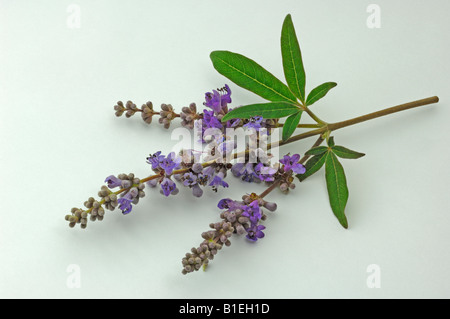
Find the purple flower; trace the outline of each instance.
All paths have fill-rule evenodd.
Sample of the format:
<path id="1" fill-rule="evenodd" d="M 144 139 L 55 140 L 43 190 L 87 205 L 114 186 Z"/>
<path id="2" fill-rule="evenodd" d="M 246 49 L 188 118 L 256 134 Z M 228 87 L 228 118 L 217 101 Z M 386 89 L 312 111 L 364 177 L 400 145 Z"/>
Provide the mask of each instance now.
<path id="1" fill-rule="evenodd" d="M 138 188 L 134 187 L 133 187 L 125 193 L 122 197 L 118 199 L 119 209 L 121 209 L 123 214 L 127 214 L 131 212 L 132 208 L 132 203 L 136 204 L 138 199 L 139 192 Z"/>
<path id="2" fill-rule="evenodd" d="M 256 225 L 261 218 L 261 210 L 259 206 L 258 200 L 255 200 L 248 205 L 244 207 L 244 211 L 242 214 L 242 216 L 247 217 L 249 218 L 251 223 Z"/>
<path id="3" fill-rule="evenodd" d="M 203 112 L 203 125 L 205 129 L 210 128 L 216 128 L 221 129 L 224 127 L 223 126 L 220 120 L 215 116 L 214 111 L 209 111 L 205 109 Z"/>
<path id="4" fill-rule="evenodd" d="M 302 164 L 298 163 L 300 156 L 299 154 L 294 154 L 293 156 L 285 155 L 282 160 L 281 158 L 280 163 L 284 164 L 284 171 L 287 172 L 290 170 L 297 174 L 301 174 L 305 173 L 306 169 L 305 168 Z"/>
<path id="5" fill-rule="evenodd" d="M 148 157 L 147 158 L 147 162 L 152 165 L 152 169 L 154 170 L 158 168 L 160 163 L 165 157 L 164 155 L 160 155 L 161 153 L 161 151 L 159 151 L 153 154 Z"/>
<path id="6" fill-rule="evenodd" d="M 204 181 L 208 181 L 213 179 L 215 172 L 215 168 L 212 164 L 211 166 L 209 166 L 203 170 L 203 174 L 202 179 Z"/>
<path id="7" fill-rule="evenodd" d="M 230 204 L 234 201 L 233 200 L 229 198 L 224 198 L 226 199 L 221 199 L 218 204 L 218 208 L 221 209 L 226 209 L 230 208 Z"/>
<path id="8" fill-rule="evenodd" d="M 269 181 L 274 181 L 274 175 L 276 174 L 277 170 L 269 166 L 265 166 L 263 163 L 259 163 L 254 167 L 254 171 L 262 181 L 266 181 L 271 182 Z"/>
<path id="9" fill-rule="evenodd" d="M 187 187 L 192 187 L 195 185 L 197 185 L 197 181 L 198 177 L 197 175 L 192 173 L 193 172 L 188 172 L 183 175 L 183 185 Z"/>
<path id="10" fill-rule="evenodd" d="M 210 183 L 209 186 L 212 186 L 213 190 L 215 190 L 216 191 L 218 186 L 226 187 L 230 187 L 229 186 L 225 181 L 223 181 L 224 176 L 223 172 L 219 172 L 216 176 L 215 175 L 213 179 Z"/>
<path id="11" fill-rule="evenodd" d="M 235 211 L 238 209 L 242 210 L 243 211 L 246 207 L 246 205 L 243 205 L 242 202 L 231 200 L 233 199 L 228 198 L 224 198 L 219 201 L 218 206 L 219 209 L 226 209 L 230 211 Z"/>
<path id="12" fill-rule="evenodd" d="M 262 225 L 256 225 L 256 224 L 251 226 L 246 229 L 247 233 L 246 238 L 247 238 L 252 241 L 256 241 L 262 238 L 266 235 L 261 231 L 264 230 L 266 227 Z"/>
<path id="13" fill-rule="evenodd" d="M 177 157 L 175 153 L 176 152 L 171 152 L 169 155 L 162 160 L 160 161 L 159 166 L 164 170 L 166 174 L 171 175 L 174 169 L 178 168 L 180 163 L 181 163 L 181 158 Z"/>
<path id="14" fill-rule="evenodd" d="M 166 197 L 172 194 L 174 195 L 178 193 L 178 189 L 176 188 L 176 184 L 170 179 L 166 177 L 165 177 L 161 183 L 161 190 L 162 192 Z"/>
<path id="15" fill-rule="evenodd" d="M 260 182 L 261 180 L 259 176 L 254 170 L 254 163 L 235 163 L 231 169 L 231 170 L 234 176 L 239 177 L 243 176 L 242 177 L 242 181 L 243 180 L 247 182 Z"/>
<path id="16" fill-rule="evenodd" d="M 196 120 L 194 123 L 195 131 L 197 132 L 199 140 L 203 143 L 205 143 L 205 135 L 216 134 L 214 130 L 223 130 L 223 126 L 220 120 L 214 115 L 214 111 L 209 111 L 205 109 L 204 111 L 203 109 L 203 119 L 199 120 Z"/>
<path id="17" fill-rule="evenodd" d="M 248 129 L 254 129 L 257 131 L 262 127 L 261 122 L 262 124 L 263 118 L 264 117 L 258 116 L 254 117 L 251 117 L 249 120 L 249 122 L 242 126 L 245 127 Z"/>
<path id="18" fill-rule="evenodd" d="M 114 188 L 122 185 L 122 180 L 118 178 L 113 175 L 109 175 L 105 180 L 105 181 L 108 185 L 109 188 Z"/>
<path id="19" fill-rule="evenodd" d="M 196 197 L 200 197 L 203 195 L 203 191 L 200 187 L 199 183 L 202 183 L 203 176 L 201 173 L 195 174 L 191 172 L 187 172 L 182 176 L 183 185 L 187 187 L 192 188 L 192 194 Z"/>
<path id="20" fill-rule="evenodd" d="M 214 112 L 218 113 L 220 112 L 222 108 L 221 101 L 221 96 L 219 92 L 215 90 L 214 89 L 212 93 L 210 92 L 205 93 L 205 100 L 204 105 L 209 107 L 213 109 Z"/>
<path id="21" fill-rule="evenodd" d="M 210 92 L 205 93 L 205 100 L 204 105 L 213 109 L 213 111 L 217 114 L 221 112 L 221 110 L 227 111 L 226 110 L 228 102 L 229 103 L 231 103 L 231 91 L 228 85 L 225 84 L 225 87 L 221 89 L 215 90 L 214 89 L 212 93 Z"/>
<path id="22" fill-rule="evenodd" d="M 231 97 L 231 90 L 227 84 L 225 84 L 225 86 L 220 90 L 222 93 L 222 98 L 221 100 L 222 106 L 227 106 L 225 105 L 232 102 Z"/>
<path id="23" fill-rule="evenodd" d="M 132 211 L 132 207 L 131 202 L 132 204 L 132 199 L 129 198 L 129 196 L 125 196 L 123 197 L 118 199 L 119 209 L 123 211 L 121 212 L 125 215 L 131 212 Z"/>

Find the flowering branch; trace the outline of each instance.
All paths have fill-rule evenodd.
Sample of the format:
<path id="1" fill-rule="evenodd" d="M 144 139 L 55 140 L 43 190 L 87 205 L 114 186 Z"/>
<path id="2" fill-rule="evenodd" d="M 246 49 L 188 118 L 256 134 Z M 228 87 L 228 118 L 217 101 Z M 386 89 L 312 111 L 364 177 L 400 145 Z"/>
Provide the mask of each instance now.
<path id="1" fill-rule="evenodd" d="M 210 56 L 214 69 L 241 87 L 255 93 L 269 102 L 231 108 L 231 89 L 227 84 L 222 88 L 205 93 L 204 110 L 199 112 L 195 103 L 190 103 L 177 114 L 171 104 L 161 104 L 161 111 L 154 111 L 152 102 L 147 102 L 139 108 L 131 101 L 124 103 L 120 101 L 113 107 L 118 118 L 124 114 L 128 118 L 139 112 L 147 124 L 151 123 L 154 116 L 159 116 L 158 122 L 168 129 L 173 120 L 179 118 L 183 127 L 194 131 L 199 142 L 202 146 L 201 150 L 189 149 L 164 155 L 159 151 L 148 156 L 146 161 L 154 173 L 144 178 L 137 178 L 133 173 L 108 176 L 98 193 L 99 201 L 91 197 L 84 203 L 85 208 L 73 208 L 66 218 L 71 228 L 80 223 L 81 228 L 86 228 L 88 215 L 91 221 L 102 220 L 106 211 L 118 208 L 126 216 L 145 194 L 145 187 L 159 188 L 159 192 L 166 197 L 178 194 L 177 183 L 191 190 L 194 197 L 201 197 L 205 188 L 209 188 L 216 192 L 221 188 L 229 187 L 226 178 L 229 172 L 245 182 L 263 182 L 269 187 L 259 195 L 252 193 L 243 195 L 241 200 L 221 199 L 217 206 L 222 210 L 219 222 L 210 224 L 210 230 L 202 233 L 203 242 L 182 258 L 183 274 L 205 268 L 223 246 L 229 246 L 232 234 L 245 234 L 250 241 L 256 241 L 264 237 L 265 226 L 261 224 L 267 217 L 264 210 L 274 212 L 277 208 L 276 203 L 265 201 L 266 196 L 277 188 L 286 193 L 295 188 L 294 178 L 303 181 L 325 166 L 325 177 L 331 209 L 339 222 L 344 228 L 348 228 L 345 208 L 349 194 L 344 170 L 339 159 L 356 159 L 365 155 L 336 144 L 332 133 L 342 128 L 406 110 L 439 102 L 439 98 L 435 96 L 399 105 L 340 122 L 326 123 L 310 110 L 310 106 L 320 100 L 338 84 L 326 81 L 306 94 L 306 77 L 300 50 L 291 18 L 288 14 L 283 24 L 281 38 L 283 66 L 287 84 L 283 83 L 254 61 L 239 54 L 227 51 L 213 51 Z M 273 153 L 278 147 L 318 135 L 317 141 L 302 155 L 288 153 L 276 161 Z M 239 130 L 244 131 L 244 150 L 239 152 L 235 141 L 238 135 L 232 135 Z M 282 129 L 282 139 L 271 143 L 266 143 L 277 127 Z M 313 124 L 300 123 L 304 112 L 317 123 Z M 311 129 L 299 134 L 294 134 L 297 128 Z M 206 157 L 199 159 L 203 153 L 207 153 Z"/>

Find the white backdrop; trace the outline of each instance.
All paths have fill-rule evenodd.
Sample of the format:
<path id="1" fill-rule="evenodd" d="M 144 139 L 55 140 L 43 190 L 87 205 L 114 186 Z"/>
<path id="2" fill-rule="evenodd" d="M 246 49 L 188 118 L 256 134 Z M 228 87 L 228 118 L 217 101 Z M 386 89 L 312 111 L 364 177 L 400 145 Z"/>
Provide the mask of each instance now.
<path id="1" fill-rule="evenodd" d="M 0 1 L 0 161 L 0 297 L 5 298 L 417 298 L 450 298 L 449 250 L 450 231 L 448 143 L 449 124 L 449 40 L 448 36 L 450 1 L 375 1 L 381 10 L 380 29 L 367 27 L 369 1 L 131 1 Z M 115 118 L 112 108 L 117 100 L 133 100 L 138 106 L 150 99 L 155 104 L 172 103 L 178 110 L 192 102 L 202 104 L 205 91 L 230 84 L 234 106 L 263 101 L 258 97 L 230 83 L 214 70 L 208 56 L 212 50 L 228 50 L 241 53 L 253 59 L 283 79 L 279 43 L 282 21 L 291 12 L 303 54 L 309 90 L 325 81 L 336 81 L 339 85 L 313 108 L 322 119 L 333 122 L 438 94 L 440 103 L 350 127 L 335 133 L 337 143 L 367 154 L 361 160 L 344 162 L 350 193 L 347 211 L 350 228 L 343 230 L 328 205 L 323 170 L 300 185 L 288 197 L 276 191 L 268 198 L 278 203 L 278 212 L 269 214 L 265 238 L 254 244 L 234 236 L 231 247 L 224 248 L 206 271 L 181 276 L 181 257 L 202 240 L 199 234 L 218 218 L 217 202 L 222 197 L 240 198 L 245 192 L 262 192 L 264 185 L 249 185 L 230 177 L 230 188 L 195 199 L 183 188 L 178 196 L 165 198 L 152 189 L 130 215 L 123 217 L 120 211 L 108 212 L 103 222 L 90 223 L 86 230 L 68 228 L 63 216 L 97 192 L 107 175 L 133 171 L 139 178 L 151 174 L 144 158 L 159 149 L 167 154 L 176 143 L 158 123 L 148 126 L 139 118 Z M 282 148 L 282 152 L 303 152 L 314 140 L 305 140 Z M 371 264 L 379 271 L 380 288 L 371 288 L 366 284 L 373 274 Z M 80 275 L 80 287 L 68 285 L 75 273 Z"/>

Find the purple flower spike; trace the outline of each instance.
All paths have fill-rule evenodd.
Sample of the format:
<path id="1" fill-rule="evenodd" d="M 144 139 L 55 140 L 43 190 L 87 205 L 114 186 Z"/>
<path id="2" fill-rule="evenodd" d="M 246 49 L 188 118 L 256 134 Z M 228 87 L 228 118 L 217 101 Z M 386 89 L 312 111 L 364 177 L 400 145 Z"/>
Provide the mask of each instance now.
<path id="1" fill-rule="evenodd" d="M 282 160 L 280 158 L 280 163 L 284 164 L 284 171 L 286 172 L 290 170 L 297 174 L 304 174 L 306 170 L 304 166 L 303 165 L 298 163 L 300 156 L 299 154 L 294 154 L 293 156 L 285 155 Z"/>
<path id="2" fill-rule="evenodd" d="M 172 180 L 168 178 L 164 178 L 162 182 L 161 183 L 161 189 L 163 194 L 167 197 L 171 194 L 172 194 L 174 195 L 178 193 L 178 189 L 176 188 L 176 184 Z"/>
<path id="3" fill-rule="evenodd" d="M 105 181 L 110 189 L 113 188 L 121 186 L 122 182 L 122 180 L 118 178 L 113 175 L 106 177 Z"/>
<path id="4" fill-rule="evenodd" d="M 131 206 L 132 200 L 128 198 L 126 196 L 118 199 L 119 209 L 123 211 L 121 212 L 125 215 L 131 212 L 132 210 L 132 204 Z"/>
<path id="5" fill-rule="evenodd" d="M 247 238 L 252 241 L 256 241 L 262 238 L 266 235 L 261 231 L 264 230 L 266 227 L 262 225 L 254 225 L 246 229 L 247 233 L 246 238 Z"/>

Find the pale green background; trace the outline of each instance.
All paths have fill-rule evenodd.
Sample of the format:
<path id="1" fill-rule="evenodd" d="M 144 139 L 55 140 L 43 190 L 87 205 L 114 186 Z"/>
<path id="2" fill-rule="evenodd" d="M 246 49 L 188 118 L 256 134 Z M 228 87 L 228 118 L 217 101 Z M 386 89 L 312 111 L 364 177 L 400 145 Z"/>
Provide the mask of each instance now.
<path id="1" fill-rule="evenodd" d="M 449 118 L 449 1 L 377 1 L 381 8 L 381 29 L 369 29 L 366 25 L 368 1 L 86 1 L 0 1 L 0 199 L 0 298 L 120 298 L 450 298 L 449 248 L 450 226 L 448 122 Z M 142 178 L 150 173 L 144 157 L 158 149 L 168 153 L 175 142 L 170 141 L 170 133 L 156 123 L 148 127 L 139 119 L 114 118 L 112 108 L 117 100 L 173 104 L 178 110 L 192 101 L 200 105 L 205 91 L 230 83 L 234 105 L 263 101 L 231 83 L 214 70 L 208 57 L 211 50 L 231 50 L 253 58 L 276 75 L 283 78 L 279 41 L 282 22 L 286 14 L 291 12 L 303 52 L 308 90 L 325 81 L 337 81 L 338 87 L 313 107 L 319 116 L 330 121 L 338 121 L 413 100 L 439 95 L 441 103 L 335 132 L 337 143 L 368 154 L 360 160 L 344 162 L 350 194 L 347 210 L 349 230 L 341 229 L 329 207 L 322 171 L 299 186 L 289 197 L 276 192 L 269 198 L 279 204 L 278 212 L 269 215 L 265 239 L 253 245 L 242 238 L 233 238 L 231 247 L 222 250 L 207 271 L 181 276 L 181 257 L 201 240 L 200 233 L 218 218 L 217 201 L 223 197 L 239 198 L 245 192 L 264 190 L 262 185 L 249 185 L 230 178 L 231 189 L 207 193 L 200 201 L 185 191 L 169 200 L 151 190 L 128 217 L 117 212 L 109 213 L 103 222 L 90 223 L 87 230 L 69 229 L 63 216 L 98 191 L 106 175 L 132 171 Z M 81 7 L 81 29 L 67 28 L 67 7 L 73 2 Z M 374 263 L 381 267 L 381 289 L 367 288 L 367 267 Z M 81 289 L 69 289 L 66 285 L 69 264 L 78 264 L 81 270 Z M 282 152 L 303 152 L 313 141 L 307 140 L 283 148 Z"/>

